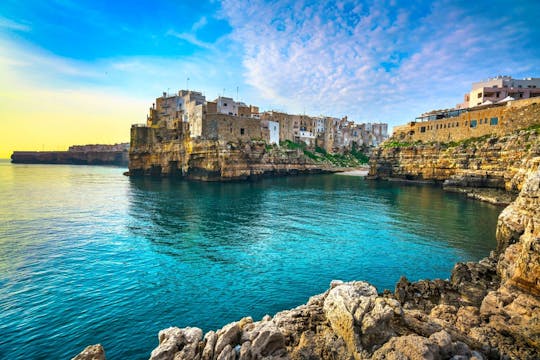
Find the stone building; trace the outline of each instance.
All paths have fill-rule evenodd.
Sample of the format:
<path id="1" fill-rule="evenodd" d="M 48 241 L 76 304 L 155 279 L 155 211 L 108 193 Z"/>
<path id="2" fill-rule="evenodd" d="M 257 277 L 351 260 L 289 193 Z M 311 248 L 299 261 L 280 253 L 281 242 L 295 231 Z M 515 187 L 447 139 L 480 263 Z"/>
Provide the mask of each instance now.
<path id="1" fill-rule="evenodd" d="M 197 139 L 217 140 L 227 142 L 255 140 L 262 140 L 270 144 L 278 144 L 282 141 L 286 140 L 305 143 L 309 147 L 319 146 L 330 152 L 339 152 L 352 149 L 353 145 L 362 146 L 377 146 L 387 135 L 387 124 L 356 124 L 346 118 L 341 119 L 321 116 L 315 117 L 304 115 L 296 115 L 273 111 L 267 111 L 260 114 L 259 107 L 236 101 L 232 98 L 220 96 L 213 101 L 207 101 L 205 97 L 201 92 L 186 90 L 181 90 L 176 94 L 172 95 L 165 93 L 157 99 L 150 109 L 146 126 L 162 130 L 153 133 L 164 139 L 179 139 L 186 137 Z M 144 139 L 144 131 L 135 129 Z"/>

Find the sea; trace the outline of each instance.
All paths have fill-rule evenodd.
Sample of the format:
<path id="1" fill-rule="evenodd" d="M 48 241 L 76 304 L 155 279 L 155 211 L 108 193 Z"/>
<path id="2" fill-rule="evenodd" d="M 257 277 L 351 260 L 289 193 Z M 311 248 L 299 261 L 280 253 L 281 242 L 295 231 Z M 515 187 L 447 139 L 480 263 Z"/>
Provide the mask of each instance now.
<path id="1" fill-rule="evenodd" d="M 123 175 L 125 168 L 93 166 L 11 164 L 0 160 L 0 359 L 70 359 L 90 344 L 103 344 L 108 359 L 147 359 L 158 343 L 158 331 L 173 326 L 196 326 L 208 331 L 250 315 L 255 320 L 305 303 L 311 296 L 326 291 L 332 280 L 366 280 L 380 290 L 393 290 L 402 275 L 410 280 L 448 278 L 457 261 L 478 261 L 496 247 L 495 228 L 501 208 L 469 199 L 459 194 L 443 192 L 438 186 L 370 181 L 358 177 L 333 174 L 272 178 L 251 182 L 209 183 L 169 179 L 130 178 Z"/>

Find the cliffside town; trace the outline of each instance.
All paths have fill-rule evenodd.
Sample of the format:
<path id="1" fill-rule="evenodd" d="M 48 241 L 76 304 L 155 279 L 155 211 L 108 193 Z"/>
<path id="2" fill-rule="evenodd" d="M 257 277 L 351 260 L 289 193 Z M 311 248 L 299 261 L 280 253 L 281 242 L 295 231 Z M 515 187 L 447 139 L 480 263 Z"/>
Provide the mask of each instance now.
<path id="1" fill-rule="evenodd" d="M 213 101 L 207 101 L 201 92 L 182 90 L 174 95 L 164 94 L 153 104 L 145 124 L 131 126 L 130 175 L 179 176 L 200 180 L 226 180 L 243 179 L 272 174 L 307 173 L 336 171 L 336 165 L 327 154 L 357 153 L 358 149 L 376 146 L 387 137 L 387 124 L 356 124 L 346 118 L 314 117 L 271 111 L 260 113 L 258 107 L 235 101 L 231 98 L 219 97 Z"/>

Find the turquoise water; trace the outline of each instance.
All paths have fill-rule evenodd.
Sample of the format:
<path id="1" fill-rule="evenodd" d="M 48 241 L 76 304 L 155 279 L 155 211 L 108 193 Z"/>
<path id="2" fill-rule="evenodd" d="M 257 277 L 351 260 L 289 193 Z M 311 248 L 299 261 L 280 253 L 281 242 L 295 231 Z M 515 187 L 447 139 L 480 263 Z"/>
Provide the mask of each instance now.
<path id="1" fill-rule="evenodd" d="M 499 208 L 446 193 L 435 187 L 371 182 L 355 177 L 329 175 L 267 179 L 253 183 L 196 183 L 170 180 L 130 179 L 122 175 L 122 168 L 54 165 L 15 165 L 0 161 L 0 358 L 19 359 L 69 359 L 90 344 L 103 343 L 108 359 L 146 359 L 156 345 L 158 330 L 171 326 L 198 326 L 208 331 L 250 314 L 256 319 L 303 303 L 312 295 L 325 291 L 332 279 L 365 279 L 376 285 L 379 290 L 393 289 L 401 274 L 412 280 L 427 278 L 447 278 L 456 261 L 477 260 L 487 255 L 495 246 L 494 234 Z"/>

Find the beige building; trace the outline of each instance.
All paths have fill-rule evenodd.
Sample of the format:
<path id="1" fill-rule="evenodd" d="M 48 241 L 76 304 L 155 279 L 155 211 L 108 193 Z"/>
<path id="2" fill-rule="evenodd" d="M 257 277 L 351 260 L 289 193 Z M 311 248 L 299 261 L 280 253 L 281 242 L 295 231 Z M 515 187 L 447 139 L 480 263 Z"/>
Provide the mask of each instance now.
<path id="1" fill-rule="evenodd" d="M 464 95 L 464 101 L 456 106 L 458 109 L 471 108 L 476 106 L 487 105 L 503 101 L 512 100 L 517 100 L 540 96 L 540 78 L 513 79 L 511 76 L 499 76 L 482 81 L 473 83 L 472 89 L 469 93 Z"/>

